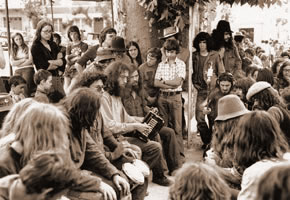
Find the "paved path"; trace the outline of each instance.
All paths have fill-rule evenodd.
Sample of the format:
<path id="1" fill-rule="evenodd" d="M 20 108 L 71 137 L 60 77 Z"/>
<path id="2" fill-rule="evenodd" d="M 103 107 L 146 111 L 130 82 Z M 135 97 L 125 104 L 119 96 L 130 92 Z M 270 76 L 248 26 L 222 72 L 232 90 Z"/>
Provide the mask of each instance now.
<path id="1" fill-rule="evenodd" d="M 185 150 L 186 161 L 184 164 L 184 165 L 188 165 L 189 163 L 202 160 L 202 156 L 201 145 L 200 137 L 196 136 L 196 133 L 192 133 L 190 136 L 189 145 L 187 149 L 187 142 L 185 142 L 186 149 Z M 160 186 L 154 183 L 150 182 L 149 185 L 148 189 L 149 195 L 144 199 L 147 200 L 168 200 L 169 188 L 170 187 L 166 187 Z M 174 181 L 174 177 L 170 176 L 168 177 L 173 181 Z"/>

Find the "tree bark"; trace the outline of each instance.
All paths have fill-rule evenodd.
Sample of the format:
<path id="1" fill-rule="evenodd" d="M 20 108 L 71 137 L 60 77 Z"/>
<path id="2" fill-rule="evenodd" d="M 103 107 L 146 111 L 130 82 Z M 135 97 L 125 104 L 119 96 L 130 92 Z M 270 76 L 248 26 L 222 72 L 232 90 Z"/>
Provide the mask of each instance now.
<path id="1" fill-rule="evenodd" d="M 162 42 L 158 39 L 161 35 L 155 27 L 149 27 L 148 19 L 144 19 L 145 9 L 139 5 L 137 0 L 129 0 L 123 1 L 117 0 L 113 0 L 114 20 L 114 26 L 117 31 L 117 34 L 125 38 L 127 42 L 132 40 L 138 43 L 140 47 L 141 53 L 144 60 L 147 50 L 152 47 L 160 47 Z"/>

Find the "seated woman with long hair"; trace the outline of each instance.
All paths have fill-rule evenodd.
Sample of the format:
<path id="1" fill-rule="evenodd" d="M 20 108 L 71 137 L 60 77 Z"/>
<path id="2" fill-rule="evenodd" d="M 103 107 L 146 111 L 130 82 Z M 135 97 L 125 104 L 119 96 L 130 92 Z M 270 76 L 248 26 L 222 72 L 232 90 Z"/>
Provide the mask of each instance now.
<path id="1" fill-rule="evenodd" d="M 68 126 L 69 125 L 68 120 L 61 110 L 54 106 L 49 104 L 35 103 L 37 104 L 30 105 L 28 109 L 23 113 L 17 121 L 14 129 L 15 135 L 15 140 L 1 148 L 0 163 L 0 177 L 12 174 L 17 174 L 27 163 L 32 157 L 36 153 L 40 151 L 56 151 L 61 152 L 68 157 L 69 153 L 68 149 L 69 147 L 68 135 L 67 134 L 69 129 Z"/>
<path id="2" fill-rule="evenodd" d="M 286 161 L 283 157 L 289 149 L 288 145 L 284 136 L 281 132 L 279 125 L 270 114 L 264 111 L 255 111 L 243 116 L 238 124 L 238 127 L 233 138 L 233 163 L 243 171 L 241 190 L 238 197 L 239 200 L 243 199 L 248 200 L 255 199 L 258 182 L 259 178 L 269 169 Z"/>

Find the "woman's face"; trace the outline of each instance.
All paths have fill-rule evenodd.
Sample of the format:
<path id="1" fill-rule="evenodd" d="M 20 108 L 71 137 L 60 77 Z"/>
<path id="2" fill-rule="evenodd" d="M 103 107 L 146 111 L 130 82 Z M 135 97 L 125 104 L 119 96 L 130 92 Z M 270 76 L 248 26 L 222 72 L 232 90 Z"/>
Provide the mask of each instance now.
<path id="1" fill-rule="evenodd" d="M 41 39 L 46 40 L 46 41 L 50 40 L 50 39 L 52 35 L 52 27 L 49 25 L 47 25 L 43 27 L 41 31 Z"/>
<path id="2" fill-rule="evenodd" d="M 15 36 L 14 41 L 17 46 L 21 46 L 23 42 L 22 37 L 20 35 L 16 35 L 18 36 Z"/>
<path id="3" fill-rule="evenodd" d="M 75 42 L 79 41 L 79 36 L 77 32 L 70 32 L 70 38 L 71 38 L 73 42 Z"/>
<path id="4" fill-rule="evenodd" d="M 283 76 L 288 82 L 289 84 L 290 82 L 290 65 L 286 65 L 288 66 L 284 67 L 283 71 L 282 74 L 283 72 Z"/>
<path id="5" fill-rule="evenodd" d="M 138 56 L 138 49 L 133 45 L 131 46 L 130 46 L 128 51 L 129 51 L 130 56 L 134 59 Z"/>

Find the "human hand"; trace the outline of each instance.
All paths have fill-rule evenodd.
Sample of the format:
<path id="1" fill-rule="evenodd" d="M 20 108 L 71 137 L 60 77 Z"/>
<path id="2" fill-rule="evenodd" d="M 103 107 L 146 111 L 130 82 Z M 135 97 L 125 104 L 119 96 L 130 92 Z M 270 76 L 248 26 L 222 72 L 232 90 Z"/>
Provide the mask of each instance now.
<path id="1" fill-rule="evenodd" d="M 204 107 L 203 112 L 204 115 L 209 115 L 207 114 L 211 113 L 211 109 L 208 107 Z"/>
<path id="2" fill-rule="evenodd" d="M 142 133 L 143 132 L 147 132 L 151 130 L 151 128 L 148 124 L 144 123 L 137 123 L 136 129 L 140 132 Z"/>
<path id="3" fill-rule="evenodd" d="M 117 147 L 112 154 L 112 159 L 115 160 L 119 158 L 123 155 L 124 151 L 124 145 L 121 143 L 119 143 Z"/>
<path id="4" fill-rule="evenodd" d="M 125 179 L 122 177 L 118 175 L 114 175 L 113 178 L 113 182 L 120 192 L 124 192 L 122 193 L 126 195 L 130 193 L 130 186 L 126 179 Z"/>
<path id="5" fill-rule="evenodd" d="M 48 68 L 46 69 L 49 70 L 54 70 L 58 68 L 58 66 L 53 64 L 49 62 L 50 64 Z"/>
<path id="6" fill-rule="evenodd" d="M 104 200 L 117 200 L 117 196 L 116 193 L 113 188 L 109 185 L 103 182 L 101 182 L 100 187 L 100 192 L 103 194 Z"/>

